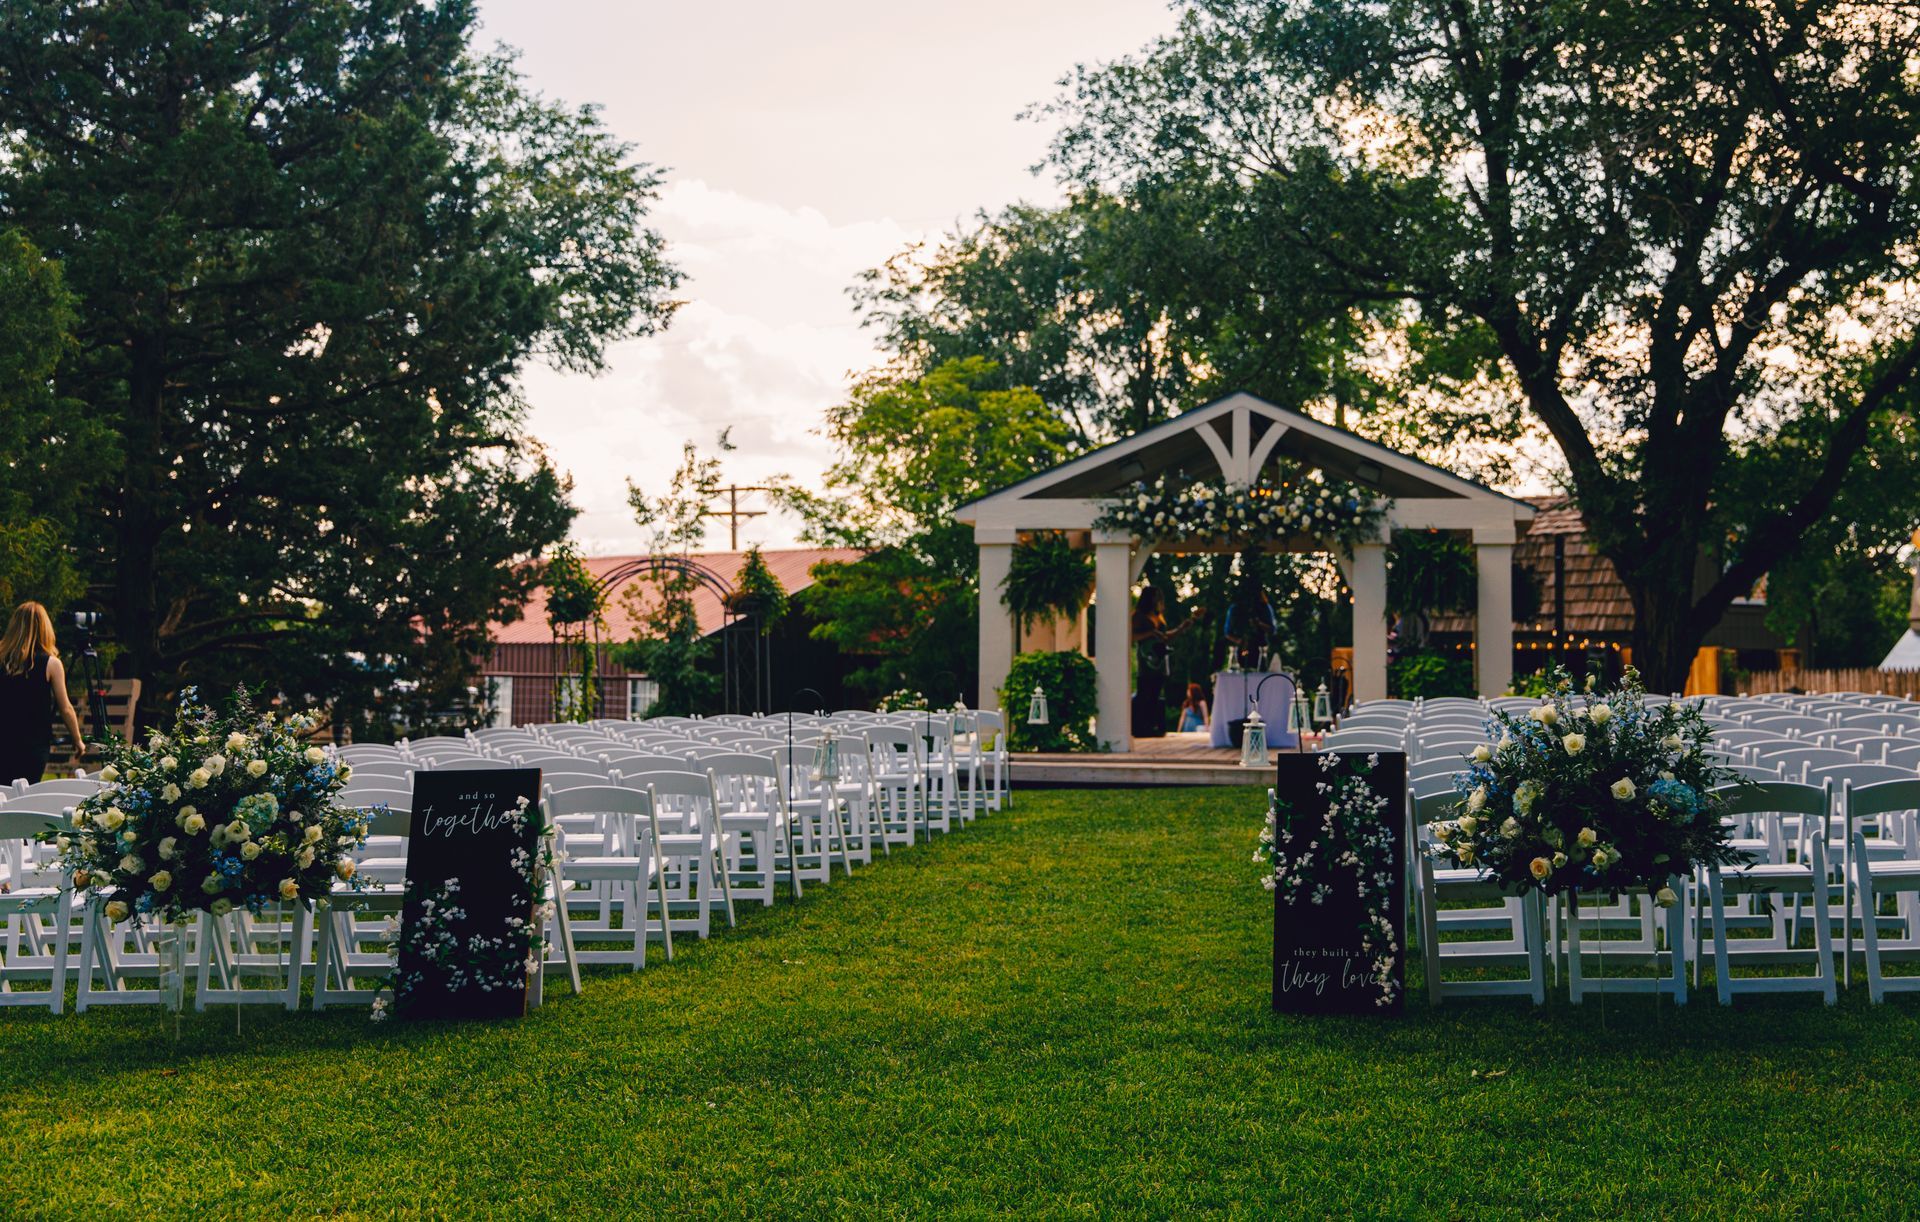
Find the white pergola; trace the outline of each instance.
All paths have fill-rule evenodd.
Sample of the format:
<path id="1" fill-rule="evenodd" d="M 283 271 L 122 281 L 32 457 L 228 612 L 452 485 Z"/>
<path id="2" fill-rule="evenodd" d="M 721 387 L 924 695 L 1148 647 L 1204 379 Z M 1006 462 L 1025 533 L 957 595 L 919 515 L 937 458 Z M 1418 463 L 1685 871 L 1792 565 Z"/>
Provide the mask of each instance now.
<path id="1" fill-rule="evenodd" d="M 1354 698 L 1384 698 L 1387 688 L 1386 545 L 1395 529 L 1469 532 L 1477 558 L 1476 681 L 1481 693 L 1501 693 L 1511 682 L 1513 627 L 1511 616 L 1513 547 L 1535 510 L 1525 502 L 1246 393 L 1232 394 L 965 505 L 954 516 L 973 528 L 979 551 L 979 686 L 981 705 L 990 707 L 1005 679 L 1018 643 L 1014 622 L 1001 597 L 1013 550 L 1025 532 L 1055 530 L 1088 534 L 1095 559 L 1095 627 L 1099 733 L 1116 750 L 1130 749 L 1130 616 L 1133 590 L 1155 543 L 1093 528 L 1106 503 L 1136 482 L 1166 474 L 1250 486 L 1265 468 L 1280 459 L 1373 489 L 1393 502 L 1377 537 L 1357 544 L 1349 556 L 1322 540 L 1304 537 L 1249 540 L 1247 546 L 1280 551 L 1334 551 L 1354 597 Z M 1221 551 L 1219 545 L 1162 543 L 1170 551 Z"/>

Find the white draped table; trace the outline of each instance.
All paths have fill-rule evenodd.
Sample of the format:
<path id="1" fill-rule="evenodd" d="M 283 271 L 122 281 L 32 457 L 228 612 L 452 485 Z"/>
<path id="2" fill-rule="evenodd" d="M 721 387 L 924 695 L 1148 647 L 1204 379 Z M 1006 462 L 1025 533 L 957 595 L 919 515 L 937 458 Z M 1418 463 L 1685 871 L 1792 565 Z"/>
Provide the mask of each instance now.
<path id="1" fill-rule="evenodd" d="M 1273 748 L 1290 748 L 1297 745 L 1297 736 L 1286 730 L 1288 708 L 1294 694 L 1292 680 L 1275 672 L 1253 671 L 1222 671 L 1213 675 L 1213 691 L 1211 707 L 1210 745 L 1217 748 L 1233 747 L 1228 723 L 1248 716 L 1254 691 L 1258 689 L 1260 715 L 1266 726 L 1267 743 Z"/>

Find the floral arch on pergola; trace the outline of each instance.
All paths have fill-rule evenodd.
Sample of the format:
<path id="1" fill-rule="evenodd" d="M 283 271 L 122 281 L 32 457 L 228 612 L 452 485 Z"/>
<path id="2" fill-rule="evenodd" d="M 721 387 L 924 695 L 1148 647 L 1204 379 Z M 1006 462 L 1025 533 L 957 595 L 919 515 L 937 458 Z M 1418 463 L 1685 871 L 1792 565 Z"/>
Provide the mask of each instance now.
<path id="1" fill-rule="evenodd" d="M 984 704 L 1004 685 L 1019 633 L 1000 596 L 1016 544 L 1031 531 L 1085 532 L 1095 555 L 1095 640 L 1127 642 L 1133 587 L 1154 551 L 1190 552 L 1246 549 L 1334 553 L 1354 595 L 1354 697 L 1362 701 L 1387 695 L 1386 546 L 1394 530 L 1443 530 L 1469 533 L 1476 553 L 1479 607 L 1511 609 L 1513 546 L 1535 512 L 1528 503 L 1246 393 L 1234 393 L 969 503 L 956 512 L 956 520 L 972 527 L 979 550 L 979 689 Z M 1129 749 L 1130 649 L 1105 647 L 1097 655 L 1099 736 L 1117 750 Z M 1476 618 L 1476 682 L 1481 693 L 1499 693 L 1511 682 L 1513 627 L 1510 611 Z"/>

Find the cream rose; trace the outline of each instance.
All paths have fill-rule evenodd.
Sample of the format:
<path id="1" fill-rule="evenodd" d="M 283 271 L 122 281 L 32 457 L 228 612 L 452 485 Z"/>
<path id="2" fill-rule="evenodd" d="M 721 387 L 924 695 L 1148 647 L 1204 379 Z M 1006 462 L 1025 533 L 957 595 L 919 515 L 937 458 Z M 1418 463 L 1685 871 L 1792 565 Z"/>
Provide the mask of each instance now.
<path id="1" fill-rule="evenodd" d="M 130 914 L 130 910 L 127 904 L 117 899 L 106 904 L 105 909 L 105 914 L 110 921 L 117 924 L 126 920 Z"/>
<path id="2" fill-rule="evenodd" d="M 109 806 L 99 819 L 100 824 L 109 831 L 116 830 L 124 824 L 127 816 L 116 806 Z"/>
<path id="3" fill-rule="evenodd" d="M 233 905 L 231 901 L 225 898 L 214 900 L 209 906 L 209 912 L 216 917 L 221 917 L 232 911 Z"/>
<path id="4" fill-rule="evenodd" d="M 1610 706 L 1603 702 L 1593 705 L 1588 714 L 1590 720 L 1596 724 L 1603 724 L 1611 718 L 1612 712 Z"/>
<path id="5" fill-rule="evenodd" d="M 1458 827 L 1460 831 L 1470 836 L 1475 833 L 1479 825 L 1478 819 L 1472 815 L 1466 815 L 1458 820 Z"/>
<path id="6" fill-rule="evenodd" d="M 1582 827 L 1577 836 L 1577 843 L 1582 847 L 1590 847 L 1597 843 L 1597 833 L 1591 827 Z"/>
<path id="7" fill-rule="evenodd" d="M 225 831 L 229 840 L 235 842 L 242 842 L 248 840 L 251 835 L 251 830 L 245 822 L 239 819 L 235 819 L 227 825 Z"/>
<path id="8" fill-rule="evenodd" d="M 158 855 L 164 860 L 169 860 L 173 858 L 177 841 L 177 837 L 167 836 L 160 841 L 158 847 Z"/>
<path id="9" fill-rule="evenodd" d="M 228 750 L 237 752 L 245 749 L 249 742 L 248 736 L 241 732 L 236 731 L 231 733 L 226 740 L 225 745 Z"/>
<path id="10" fill-rule="evenodd" d="M 1487 800 L 1487 791 L 1485 786 L 1478 786 L 1468 796 L 1466 802 L 1466 810 L 1471 813 L 1477 813 L 1485 807 Z"/>
<path id="11" fill-rule="evenodd" d="M 311 867 L 315 859 L 315 850 L 310 846 L 301 850 L 296 856 L 296 864 L 303 869 Z"/>
<path id="12" fill-rule="evenodd" d="M 1678 896 L 1674 890 L 1669 887 L 1662 887 L 1653 898 L 1659 907 L 1673 907 L 1678 901 Z"/>
<path id="13" fill-rule="evenodd" d="M 170 871 L 163 869 L 154 873 L 149 879 L 149 884 L 155 892 L 164 892 L 171 888 L 173 877 Z"/>
<path id="14" fill-rule="evenodd" d="M 120 774 L 117 768 L 110 764 L 103 767 L 98 774 L 99 779 L 107 783 L 111 783 L 119 779 Z"/>
<path id="15" fill-rule="evenodd" d="M 1562 740 L 1563 749 L 1570 755 L 1577 755 L 1584 750 L 1587 741 L 1583 735 L 1575 733 L 1565 736 Z"/>
<path id="16" fill-rule="evenodd" d="M 190 835 L 197 835 L 205 830 L 206 824 L 204 817 L 197 812 L 191 812 L 185 816 L 181 824 L 183 830 Z"/>
<path id="17" fill-rule="evenodd" d="M 314 844 L 321 840 L 324 834 L 322 827 L 317 824 L 310 824 L 305 829 L 303 835 L 305 844 Z"/>
<path id="18" fill-rule="evenodd" d="M 176 784 L 169 782 L 162 786 L 160 793 L 163 801 L 171 803 L 177 801 L 183 793 Z"/>
<path id="19" fill-rule="evenodd" d="M 1492 757 L 1492 753 L 1488 746 L 1482 745 L 1474 748 L 1470 759 L 1477 763 L 1485 763 L 1490 761 Z"/>
<path id="20" fill-rule="evenodd" d="M 1617 801 L 1628 801 L 1636 797 L 1637 789 L 1634 782 L 1629 778 L 1621 778 L 1613 783 L 1610 787 L 1610 793 Z"/>
<path id="21" fill-rule="evenodd" d="M 1530 875 L 1537 880 L 1543 880 L 1548 877 L 1553 868 L 1549 860 L 1543 857 L 1534 857 L 1529 864 Z"/>
<path id="22" fill-rule="evenodd" d="M 219 776 L 223 774 L 226 763 L 224 756 L 216 754 L 207 757 L 204 766 L 211 776 Z"/>
<path id="23" fill-rule="evenodd" d="M 1553 855 L 1552 860 L 1554 868 L 1560 868 L 1565 866 L 1568 860 L 1565 853 L 1556 851 Z"/>
<path id="24" fill-rule="evenodd" d="M 1509 816 L 1501 825 L 1499 830 L 1502 837 L 1508 839 L 1517 838 L 1521 831 L 1520 822 Z"/>
<path id="25" fill-rule="evenodd" d="M 210 782 L 213 774 L 203 767 L 193 770 L 189 775 L 186 782 L 186 788 L 190 790 L 203 788 Z"/>
<path id="26" fill-rule="evenodd" d="M 287 901 L 298 900 L 300 892 L 298 884 L 293 878 L 283 878 L 279 884 L 278 891 L 282 900 Z"/>
<path id="27" fill-rule="evenodd" d="M 170 772 L 174 770 L 178 767 L 178 761 L 177 757 L 170 755 L 162 757 L 159 761 L 159 765 L 162 770 Z"/>
<path id="28" fill-rule="evenodd" d="M 264 775 L 268 771 L 268 766 L 264 760 L 255 759 L 248 762 L 246 770 L 250 777 L 257 778 Z"/>
<path id="29" fill-rule="evenodd" d="M 256 859 L 261 855 L 262 849 L 258 842 L 249 841 L 241 846 L 240 855 L 244 860 L 250 862 Z"/>
<path id="30" fill-rule="evenodd" d="M 128 874 L 137 874 L 145 870 L 145 862 L 135 854 L 127 853 L 119 861 L 118 866 L 121 871 Z"/>
<path id="31" fill-rule="evenodd" d="M 326 758 L 326 753 L 321 747 L 313 746 L 306 749 L 304 753 L 305 760 L 310 764 L 322 764 Z"/>

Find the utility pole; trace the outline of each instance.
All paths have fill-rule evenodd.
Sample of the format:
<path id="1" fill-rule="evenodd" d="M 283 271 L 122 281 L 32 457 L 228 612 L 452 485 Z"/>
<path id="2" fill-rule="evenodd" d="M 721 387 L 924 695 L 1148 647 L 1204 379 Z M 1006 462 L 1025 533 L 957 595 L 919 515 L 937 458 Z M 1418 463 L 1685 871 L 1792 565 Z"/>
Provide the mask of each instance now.
<path id="1" fill-rule="evenodd" d="M 775 490 L 768 486 L 746 486 L 731 485 L 715 490 L 716 494 L 724 494 L 727 499 L 727 509 L 713 511 L 710 516 L 728 518 L 730 551 L 738 551 L 738 529 L 742 520 L 766 515 L 766 510 L 740 509 L 739 504 L 740 495 L 758 492 L 770 492 Z"/>

